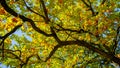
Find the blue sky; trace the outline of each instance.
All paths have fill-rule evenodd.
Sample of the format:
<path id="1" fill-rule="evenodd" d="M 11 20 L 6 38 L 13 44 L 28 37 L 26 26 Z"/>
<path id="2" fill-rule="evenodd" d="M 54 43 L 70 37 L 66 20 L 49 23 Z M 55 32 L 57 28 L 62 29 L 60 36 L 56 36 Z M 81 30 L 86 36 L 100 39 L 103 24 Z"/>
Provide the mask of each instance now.
<path id="1" fill-rule="evenodd" d="M 6 65 L 0 63 L 0 68 L 9 68 L 11 67 L 7 67 Z"/>

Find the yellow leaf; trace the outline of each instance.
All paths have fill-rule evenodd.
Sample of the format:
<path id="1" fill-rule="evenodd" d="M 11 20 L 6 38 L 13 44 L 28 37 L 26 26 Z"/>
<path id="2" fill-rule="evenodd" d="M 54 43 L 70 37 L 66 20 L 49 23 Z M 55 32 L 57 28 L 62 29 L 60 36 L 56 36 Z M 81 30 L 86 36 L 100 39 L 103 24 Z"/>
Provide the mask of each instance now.
<path id="1" fill-rule="evenodd" d="M 87 32 L 86 37 L 86 38 L 89 42 L 90 40 L 91 39 L 89 34 Z"/>
<path id="2" fill-rule="evenodd" d="M 14 46 L 14 49 L 17 50 L 18 50 L 17 46 Z"/>
<path id="3" fill-rule="evenodd" d="M 22 49 L 22 51 L 26 51 L 26 45 L 24 45 Z"/>

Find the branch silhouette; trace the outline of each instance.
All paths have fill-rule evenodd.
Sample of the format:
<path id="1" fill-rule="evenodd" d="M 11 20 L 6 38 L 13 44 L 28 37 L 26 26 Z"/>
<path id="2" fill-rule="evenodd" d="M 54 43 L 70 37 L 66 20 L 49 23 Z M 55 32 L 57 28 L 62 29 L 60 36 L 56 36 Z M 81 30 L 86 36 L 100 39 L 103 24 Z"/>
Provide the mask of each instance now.
<path id="1" fill-rule="evenodd" d="M 22 15 L 18 14 L 12 9 L 8 6 L 5 0 L 1 0 L 0 2 L 2 6 L 7 12 L 16 17 L 17 17 L 21 18 L 24 23 L 26 21 L 30 23 L 33 29 L 39 33 L 44 35 L 48 37 L 53 37 L 57 42 L 58 43 L 50 53 L 46 59 L 45 61 L 46 61 L 51 58 L 58 48 L 62 47 L 63 46 L 69 46 L 75 44 L 79 45 L 77 46 L 82 46 L 88 48 L 88 49 L 98 53 L 99 54 L 104 57 L 110 59 L 110 60 L 115 62 L 119 64 L 120 66 L 120 59 L 118 58 L 113 54 L 109 52 L 104 51 L 106 50 L 100 49 L 97 47 L 94 46 L 101 46 L 98 44 L 96 44 L 84 41 L 85 40 L 78 40 L 78 39 L 67 41 L 68 40 L 62 41 L 60 40 L 56 33 L 55 28 L 51 26 L 50 27 L 51 33 L 49 34 L 43 31 L 39 28 L 37 27 L 33 20 Z M 49 24 L 50 20 L 48 16 L 47 10 L 43 0 L 40 0 L 44 11 L 45 19 L 46 24 Z M 6 39 L 9 35 L 15 32 L 18 28 L 22 26 L 23 25 L 18 25 L 20 26 L 16 26 L 14 29 L 4 36 L 0 37 L 0 39 L 3 39 L 3 40 L 0 44 L 2 45 L 3 42 L 4 44 L 4 39 Z M 93 9 L 90 1 L 88 0 L 89 5 L 88 3 L 83 0 L 82 0 L 85 5 L 90 8 L 91 11 L 93 16 L 97 14 L 96 13 Z M 61 29 L 56 29 L 56 30 L 61 31 L 61 30 L 64 31 L 79 32 L 77 33 L 85 32 L 90 33 L 87 31 L 82 30 L 76 31 L 78 30 L 72 30 L 63 28 Z M 29 59 L 34 55 L 32 55 L 28 57 L 25 63 L 24 61 L 23 64 L 20 65 L 22 66 L 28 63 Z M 20 60 L 21 60 L 18 56 L 14 55 Z M 35 13 L 34 11 L 30 9 L 33 13 Z M 29 7 L 28 8 L 29 10 Z"/>

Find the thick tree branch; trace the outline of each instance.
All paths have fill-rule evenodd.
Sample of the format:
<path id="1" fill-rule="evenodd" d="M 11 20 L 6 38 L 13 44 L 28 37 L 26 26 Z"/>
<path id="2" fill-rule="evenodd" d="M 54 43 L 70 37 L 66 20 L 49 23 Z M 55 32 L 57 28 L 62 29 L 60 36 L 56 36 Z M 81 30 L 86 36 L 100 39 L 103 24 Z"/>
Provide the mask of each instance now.
<path id="1" fill-rule="evenodd" d="M 52 27 L 50 27 L 52 34 L 55 39 L 58 43 L 61 43 L 61 40 L 60 40 Z"/>
<path id="2" fill-rule="evenodd" d="M 89 43 L 82 40 L 75 40 L 75 41 L 62 41 L 61 44 L 55 46 L 54 49 L 50 52 L 50 54 L 45 61 L 47 61 L 55 52 L 59 48 L 63 46 L 66 46 L 66 45 L 73 45 L 73 44 L 77 44 L 78 46 L 82 46 L 88 48 L 89 50 L 92 50 L 92 51 L 96 52 L 102 56 L 109 59 L 108 59 L 117 63 L 120 65 L 120 59 L 114 56 L 113 54 L 110 54 L 111 53 L 105 52 L 105 51 L 95 47 L 94 46 L 98 46 L 98 44 Z M 93 46 L 93 45 L 95 45 Z"/>
<path id="3" fill-rule="evenodd" d="M 37 30 L 37 32 L 42 34 L 46 36 L 52 36 L 52 34 L 48 34 L 41 30 L 37 27 L 36 26 L 33 20 L 25 17 L 25 16 L 20 15 L 18 14 L 7 5 L 5 0 L 2 0 L 1 3 L 1 4 L 7 12 L 16 17 L 20 16 L 18 17 L 20 18 L 24 21 L 30 22 L 31 25 L 36 32 Z"/>
<path id="4" fill-rule="evenodd" d="M 14 30 L 12 30 L 1 38 L 5 39 L 13 33 L 19 28 L 23 25 L 21 24 L 16 26 L 12 29 Z"/>

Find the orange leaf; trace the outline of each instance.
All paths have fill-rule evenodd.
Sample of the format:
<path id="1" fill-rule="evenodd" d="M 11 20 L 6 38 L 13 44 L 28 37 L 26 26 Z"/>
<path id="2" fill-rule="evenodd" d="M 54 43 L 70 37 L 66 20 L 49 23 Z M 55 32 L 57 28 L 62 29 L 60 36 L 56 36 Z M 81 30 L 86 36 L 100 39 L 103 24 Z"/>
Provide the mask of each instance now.
<path id="1" fill-rule="evenodd" d="M 59 3 L 62 4 L 63 2 L 63 0 L 59 0 Z"/>
<path id="2" fill-rule="evenodd" d="M 18 22 L 19 21 L 15 18 L 12 18 L 13 23 L 14 22 Z"/>
<path id="3" fill-rule="evenodd" d="M 0 14 L 6 14 L 5 10 L 3 9 L 5 8 L 1 8 L 0 10 Z"/>

